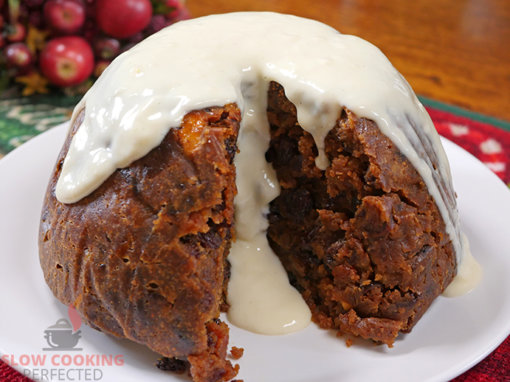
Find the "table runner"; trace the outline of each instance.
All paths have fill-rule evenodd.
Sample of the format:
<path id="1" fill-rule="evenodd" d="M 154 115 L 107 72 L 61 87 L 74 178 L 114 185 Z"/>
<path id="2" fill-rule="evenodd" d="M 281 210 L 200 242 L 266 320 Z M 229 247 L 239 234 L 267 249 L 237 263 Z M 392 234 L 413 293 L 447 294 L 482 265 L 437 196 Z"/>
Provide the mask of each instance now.
<path id="1" fill-rule="evenodd" d="M 510 123 L 498 120 L 421 97 L 439 133 L 465 149 L 475 156 L 485 164 L 494 172 L 510 187 Z M 0 158 L 36 135 L 48 129 L 69 119 L 73 106 L 78 99 L 51 95 L 14 99 L 0 100 Z M 510 335 L 495 351 L 477 365 L 451 382 L 491 382 L 510 381 Z M 4 363 L 0 361 L 0 382 L 31 382 L 28 378 L 24 377 Z"/>

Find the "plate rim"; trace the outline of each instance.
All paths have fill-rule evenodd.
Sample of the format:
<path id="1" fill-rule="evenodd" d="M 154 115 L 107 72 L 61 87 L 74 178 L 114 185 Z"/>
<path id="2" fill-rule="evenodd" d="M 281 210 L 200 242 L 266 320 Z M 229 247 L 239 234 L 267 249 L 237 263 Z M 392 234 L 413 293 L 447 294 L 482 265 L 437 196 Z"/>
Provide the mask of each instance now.
<path id="1" fill-rule="evenodd" d="M 452 367 L 447 370 L 443 370 L 432 379 L 435 380 L 444 380 L 453 378 L 460 375 L 470 369 L 484 359 L 502 343 L 510 334 L 510 318 L 507 325 L 499 331 L 499 335 L 495 336 L 483 346 L 483 351 L 479 352 L 471 358 L 471 360 L 465 363 L 459 368 Z M 0 175 L 7 166 L 12 166 L 11 162 L 16 163 L 18 157 L 38 146 L 44 140 L 53 134 L 60 138 L 59 134 L 64 137 L 64 129 L 69 127 L 69 121 L 52 128 L 31 139 L 19 147 L 8 153 L 4 157 L 0 159 Z M 493 179 L 498 181 L 499 187 L 503 187 L 507 191 L 509 190 L 502 180 L 473 155 L 455 143 L 441 136 L 443 146 L 449 146 L 463 155 L 467 155 L 473 160 L 483 167 L 485 173 L 490 175 Z M 8 364 L 8 366 L 23 374 L 23 368 L 14 367 Z M 5 354 L 4 346 L 0 345 L 0 357 Z M 58 151 L 56 151 L 54 157 L 56 161 Z"/>

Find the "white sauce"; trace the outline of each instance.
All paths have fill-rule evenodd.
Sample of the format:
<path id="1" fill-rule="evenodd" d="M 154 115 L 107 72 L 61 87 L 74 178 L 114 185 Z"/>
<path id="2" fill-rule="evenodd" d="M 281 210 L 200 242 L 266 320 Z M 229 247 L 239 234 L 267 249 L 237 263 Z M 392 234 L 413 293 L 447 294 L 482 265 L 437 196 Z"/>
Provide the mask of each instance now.
<path id="1" fill-rule="evenodd" d="M 286 272 L 275 253 L 271 249 L 266 236 L 268 207 L 269 203 L 281 193 L 277 177 L 273 168 L 265 159 L 264 153 L 268 150 L 270 139 L 269 125 L 266 117 L 267 95 L 267 86 L 260 86 L 260 79 L 252 78 L 242 88 L 242 95 L 245 105 L 242 116 L 242 123 L 237 142 L 239 151 L 234 160 L 238 193 L 234 199 L 236 240 L 232 245 L 228 258 L 231 265 L 231 275 L 228 285 L 229 321 L 237 326 L 256 333 L 265 334 L 284 334 L 300 330 L 307 326 L 311 319 L 311 312 L 299 293 L 290 285 Z"/>
<path id="2" fill-rule="evenodd" d="M 469 243 L 467 237 L 463 234 L 461 234 L 461 238 L 465 251 L 464 257 L 458 268 L 458 274 L 449 285 L 443 293 L 443 296 L 448 297 L 456 297 L 467 293 L 472 290 L 478 285 L 482 278 L 483 272 L 481 267 L 472 255 L 469 249 Z"/>
<path id="3" fill-rule="evenodd" d="M 237 241 L 229 258 L 233 265 L 229 302 L 234 313 L 238 304 L 245 304 L 243 296 L 236 297 L 238 274 L 249 274 L 247 268 L 258 267 L 250 262 L 254 251 L 274 257 L 263 261 L 278 263 L 265 239 L 267 203 L 279 194 L 278 182 L 270 165 L 265 162 L 264 155 L 269 143 L 269 133 L 265 114 L 267 84 L 273 80 L 284 86 L 287 97 L 296 105 L 299 124 L 314 137 L 319 153 L 315 163 L 323 170 L 329 165 L 323 150 L 325 136 L 334 125 L 343 105 L 358 115 L 375 121 L 383 133 L 388 136 L 421 174 L 443 217 L 460 265 L 463 249 L 459 239 L 458 216 L 451 184 L 449 165 L 432 122 L 408 84 L 378 49 L 369 43 L 354 36 L 344 35 L 319 22 L 281 14 L 249 13 L 215 15 L 178 23 L 152 36 L 119 57 L 112 63 L 75 108 L 73 120 L 85 106 L 85 119 L 72 141 L 56 189 L 58 200 L 65 203 L 76 202 L 93 191 L 117 169 L 127 166 L 158 146 L 169 130 L 180 125 L 185 114 L 193 110 L 236 102 L 243 114 L 239 143 L 240 152 L 236 158 L 238 195 L 235 200 Z M 284 315 L 276 319 L 281 328 L 253 328 L 251 324 L 245 325 L 232 318 L 238 325 L 266 333 L 285 332 L 305 326 L 309 311 L 302 308 L 303 302 L 287 281 L 285 272 L 266 270 L 277 275 L 276 288 L 265 288 L 285 312 L 290 304 L 282 304 L 290 297 L 301 317 L 294 320 Z M 274 303 L 266 296 L 253 303 L 247 316 L 262 316 L 262 311 L 272 311 Z M 432 172 L 429 160 L 421 145 L 424 139 L 438 158 L 439 168 Z M 239 260 L 242 252 L 247 252 L 246 260 Z M 437 185 L 445 178 L 446 187 Z"/>
<path id="4" fill-rule="evenodd" d="M 311 313 L 307 305 L 297 290 L 292 287 L 287 278 L 287 274 L 279 260 L 270 247 L 265 233 L 260 233 L 247 241 L 238 238 L 232 245 L 231 252 L 229 258 L 232 268 L 231 276 L 228 287 L 228 299 L 230 306 L 228 313 L 229 321 L 237 326 L 256 333 L 273 335 L 278 334 L 285 334 L 303 329 L 310 323 Z"/>

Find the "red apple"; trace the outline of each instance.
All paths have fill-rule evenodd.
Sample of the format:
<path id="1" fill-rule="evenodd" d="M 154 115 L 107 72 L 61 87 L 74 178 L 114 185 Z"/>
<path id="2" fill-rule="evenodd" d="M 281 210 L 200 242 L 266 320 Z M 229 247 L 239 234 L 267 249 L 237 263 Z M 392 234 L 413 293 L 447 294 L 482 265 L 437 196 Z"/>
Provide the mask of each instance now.
<path id="1" fill-rule="evenodd" d="M 127 38 L 143 30 L 150 23 L 152 14 L 152 6 L 150 0 L 98 0 L 96 6 L 96 19 L 99 26 L 102 31 L 111 36 L 117 38 Z"/>
<path id="2" fill-rule="evenodd" d="M 88 78 L 94 69 L 94 58 L 92 49 L 87 41 L 80 37 L 74 36 L 57 37 L 49 41 L 41 52 L 39 62 L 42 73 L 47 77 L 49 81 L 58 86 L 67 86 L 76 85 L 82 82 Z"/>
<path id="3" fill-rule="evenodd" d="M 67 34 L 71 34 L 76 32 L 83 26 L 85 19 L 85 8 L 83 2 L 76 0 L 48 0 L 44 6 L 44 15 L 47 22 L 50 27 L 59 32 Z"/>
<path id="4" fill-rule="evenodd" d="M 26 44 L 20 42 L 16 42 L 8 45 L 5 49 L 5 54 L 8 66 L 19 68 L 24 68 L 28 66 L 32 61 L 32 54 Z"/>
<path id="5" fill-rule="evenodd" d="M 17 23 L 11 25 L 7 28 L 7 32 L 6 37 L 8 41 L 13 42 L 18 42 L 23 41 L 26 35 L 26 29 L 24 25 L 18 22 L 15 22 Z"/>

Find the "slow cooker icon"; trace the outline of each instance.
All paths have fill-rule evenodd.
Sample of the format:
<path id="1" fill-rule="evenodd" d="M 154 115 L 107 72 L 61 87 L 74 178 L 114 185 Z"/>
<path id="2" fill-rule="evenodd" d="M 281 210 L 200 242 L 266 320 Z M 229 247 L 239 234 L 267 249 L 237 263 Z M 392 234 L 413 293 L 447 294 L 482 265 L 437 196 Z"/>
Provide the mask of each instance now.
<path id="1" fill-rule="evenodd" d="M 57 321 L 56 324 L 49 327 L 43 332 L 45 333 L 44 337 L 50 347 L 48 348 L 43 348 L 43 350 L 48 351 L 67 351 L 71 350 L 74 351 L 83 350 L 80 348 L 74 348 L 77 346 L 78 342 L 81 337 L 81 331 L 79 330 L 73 334 L 72 326 L 67 319 L 62 318 Z"/>

